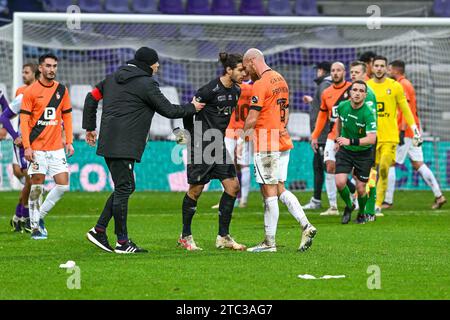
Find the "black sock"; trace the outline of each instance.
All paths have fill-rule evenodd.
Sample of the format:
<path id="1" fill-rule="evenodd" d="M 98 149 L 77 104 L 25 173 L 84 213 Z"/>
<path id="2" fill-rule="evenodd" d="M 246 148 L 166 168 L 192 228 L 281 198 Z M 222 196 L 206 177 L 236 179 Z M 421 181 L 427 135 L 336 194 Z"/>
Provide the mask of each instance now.
<path id="1" fill-rule="evenodd" d="M 185 196 L 183 200 L 182 209 L 182 217 L 183 227 L 182 236 L 185 237 L 191 235 L 191 223 L 194 215 L 196 211 L 197 201 L 191 199 L 186 193 Z"/>
<path id="2" fill-rule="evenodd" d="M 351 194 L 354 194 L 356 190 L 356 186 L 349 180 L 347 180 L 347 185 L 349 189 Z"/>
<path id="3" fill-rule="evenodd" d="M 234 210 L 234 205 L 236 198 L 229 195 L 225 192 L 224 191 L 220 200 L 219 209 L 219 234 L 220 236 L 224 236 L 229 234 L 229 228 L 232 216 L 233 208 Z"/>

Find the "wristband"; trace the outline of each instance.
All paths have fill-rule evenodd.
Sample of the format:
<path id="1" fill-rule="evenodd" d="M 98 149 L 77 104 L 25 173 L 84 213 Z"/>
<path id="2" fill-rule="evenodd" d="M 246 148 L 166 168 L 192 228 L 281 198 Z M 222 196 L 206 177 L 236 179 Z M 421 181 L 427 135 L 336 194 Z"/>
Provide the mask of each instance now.
<path id="1" fill-rule="evenodd" d="M 350 145 L 352 145 L 356 146 L 360 145 L 360 139 L 358 138 L 351 138 L 350 141 Z"/>

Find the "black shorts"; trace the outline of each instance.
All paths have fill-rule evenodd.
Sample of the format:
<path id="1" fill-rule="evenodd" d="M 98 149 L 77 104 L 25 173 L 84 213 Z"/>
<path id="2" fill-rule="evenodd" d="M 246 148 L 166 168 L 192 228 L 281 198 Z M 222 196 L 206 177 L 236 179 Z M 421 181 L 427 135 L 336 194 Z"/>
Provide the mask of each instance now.
<path id="1" fill-rule="evenodd" d="M 370 171 L 374 163 L 373 147 L 369 149 L 362 151 L 351 151 L 341 147 L 336 155 L 336 174 L 340 174 L 344 173 L 348 174 L 353 173 L 359 181 L 364 182 L 368 182 L 370 174 Z"/>
<path id="2" fill-rule="evenodd" d="M 232 178 L 236 177 L 236 170 L 234 164 L 210 164 L 212 165 L 204 164 L 187 164 L 187 173 L 188 183 L 191 185 L 204 185 L 208 183 L 213 179 L 218 179 L 221 181 L 225 179 Z"/>

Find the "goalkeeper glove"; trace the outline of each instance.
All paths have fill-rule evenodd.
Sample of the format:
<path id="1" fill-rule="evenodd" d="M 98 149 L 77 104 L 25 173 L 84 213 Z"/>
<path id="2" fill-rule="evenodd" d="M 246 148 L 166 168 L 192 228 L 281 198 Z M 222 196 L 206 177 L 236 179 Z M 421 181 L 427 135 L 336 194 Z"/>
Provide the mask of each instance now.
<path id="1" fill-rule="evenodd" d="M 416 125 L 411 126 L 411 128 L 413 131 L 413 141 L 412 139 L 413 146 L 414 146 L 418 147 L 422 145 L 423 141 L 423 140 L 419 131 Z"/>
<path id="2" fill-rule="evenodd" d="M 401 130 L 399 134 L 399 144 L 400 146 L 404 145 L 404 143 L 405 131 L 403 130 Z"/>
<path id="3" fill-rule="evenodd" d="M 173 128 L 173 132 L 175 136 L 175 139 L 177 144 L 187 144 L 187 140 L 185 132 L 185 130 L 178 127 L 174 129 Z"/>

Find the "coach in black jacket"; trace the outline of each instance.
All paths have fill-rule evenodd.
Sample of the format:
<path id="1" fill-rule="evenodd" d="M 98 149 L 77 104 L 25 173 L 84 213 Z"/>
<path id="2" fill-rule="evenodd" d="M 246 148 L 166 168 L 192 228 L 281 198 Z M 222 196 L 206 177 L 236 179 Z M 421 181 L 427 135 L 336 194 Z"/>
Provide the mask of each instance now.
<path id="1" fill-rule="evenodd" d="M 203 108 L 204 104 L 199 103 L 193 99 L 192 103 L 181 105 L 173 105 L 164 97 L 159 88 L 159 84 L 152 78 L 152 74 L 157 72 L 159 65 L 156 51 L 145 46 L 136 51 L 135 58 L 99 83 L 95 87 L 86 97 L 83 113 L 83 127 L 86 131 L 86 140 L 90 145 L 94 146 L 96 142 L 96 114 L 99 101 L 103 98 L 103 106 L 98 143 L 97 154 L 104 157 L 111 174 L 115 186 L 114 191 L 108 199 L 96 226 L 87 233 L 88 239 L 102 249 L 109 252 L 124 253 L 148 252 L 144 249 L 141 249 L 128 238 L 127 229 L 127 210 L 129 197 L 135 189 L 135 184 L 133 171 L 135 162 L 140 162 L 144 151 L 153 116 L 155 112 L 169 118 L 181 118 L 192 115 Z M 115 250 L 109 245 L 106 234 L 106 228 L 113 215 L 115 222 L 115 232 L 118 239 Z"/>

